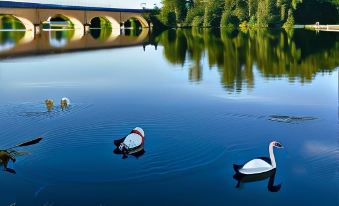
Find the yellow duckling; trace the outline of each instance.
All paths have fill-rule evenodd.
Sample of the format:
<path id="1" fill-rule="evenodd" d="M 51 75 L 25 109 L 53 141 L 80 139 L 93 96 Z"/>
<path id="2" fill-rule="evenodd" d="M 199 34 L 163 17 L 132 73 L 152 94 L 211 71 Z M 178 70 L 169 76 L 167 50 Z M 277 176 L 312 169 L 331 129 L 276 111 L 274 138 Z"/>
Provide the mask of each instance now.
<path id="1" fill-rule="evenodd" d="M 47 108 L 48 111 L 51 111 L 54 107 L 54 101 L 51 99 L 47 99 L 46 101 L 45 99 L 45 104 Z"/>

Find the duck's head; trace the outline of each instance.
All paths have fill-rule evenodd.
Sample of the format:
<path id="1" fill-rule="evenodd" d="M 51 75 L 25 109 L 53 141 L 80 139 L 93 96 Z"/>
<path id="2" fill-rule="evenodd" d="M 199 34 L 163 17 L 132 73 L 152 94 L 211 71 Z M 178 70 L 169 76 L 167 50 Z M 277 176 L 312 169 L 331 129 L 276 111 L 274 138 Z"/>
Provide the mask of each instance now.
<path id="1" fill-rule="evenodd" d="M 282 144 L 276 141 L 274 141 L 271 143 L 274 147 L 279 148 L 284 148 Z"/>
<path id="2" fill-rule="evenodd" d="M 134 128 L 132 131 L 136 131 L 142 135 L 144 138 L 145 135 L 143 129 L 139 127 Z"/>

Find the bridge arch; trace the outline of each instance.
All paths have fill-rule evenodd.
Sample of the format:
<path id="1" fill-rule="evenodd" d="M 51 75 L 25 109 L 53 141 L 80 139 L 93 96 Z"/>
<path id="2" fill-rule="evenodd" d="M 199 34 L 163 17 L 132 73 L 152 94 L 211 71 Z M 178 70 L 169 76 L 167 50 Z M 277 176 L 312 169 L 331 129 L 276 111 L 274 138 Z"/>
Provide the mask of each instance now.
<path id="1" fill-rule="evenodd" d="M 53 14 L 48 17 L 47 20 L 48 21 L 68 21 L 72 24 L 72 28 L 77 29 L 83 29 L 83 24 L 76 18 L 72 16 L 67 15 L 60 13 L 62 14 L 56 13 L 58 14 Z"/>
<path id="2" fill-rule="evenodd" d="M 35 30 L 34 29 L 34 24 L 30 21 L 27 19 L 26 18 L 15 15 L 9 14 L 0 14 L 0 19 L 8 18 L 9 19 L 13 18 L 15 20 L 21 23 L 23 27 L 24 28 L 17 28 L 19 29 L 23 29 L 31 31 Z"/>
<path id="3" fill-rule="evenodd" d="M 49 21 L 67 21 L 71 23 L 72 24 L 70 29 L 74 29 L 74 32 L 71 39 L 73 41 L 79 40 L 83 37 L 84 33 L 83 24 L 76 18 L 70 15 L 66 15 L 62 13 L 54 13 L 56 14 L 47 15 L 41 18 L 40 22 L 42 22 L 46 20 Z"/>
<path id="4" fill-rule="evenodd" d="M 149 24 L 145 18 L 140 14 L 128 13 L 127 13 L 123 15 L 123 17 L 122 21 L 125 22 L 131 19 L 135 19 L 138 20 L 143 28 L 149 28 Z"/>
<path id="5" fill-rule="evenodd" d="M 90 26 L 91 28 L 95 28 L 100 29 L 104 27 L 107 28 L 120 28 L 120 25 L 118 21 L 114 18 L 110 16 L 95 16 L 97 17 L 93 17 L 90 21 Z M 102 25 L 103 24 L 105 25 Z"/>
<path id="6" fill-rule="evenodd" d="M 141 29 L 143 27 L 140 21 L 137 19 L 133 17 L 124 22 L 124 28 L 139 29 Z"/>
<path id="7" fill-rule="evenodd" d="M 120 25 L 118 21 L 114 18 L 110 16 L 97 16 L 90 19 L 90 32 L 93 38 L 98 40 L 105 41 L 109 41 L 116 38 L 116 36 L 120 36 Z"/>

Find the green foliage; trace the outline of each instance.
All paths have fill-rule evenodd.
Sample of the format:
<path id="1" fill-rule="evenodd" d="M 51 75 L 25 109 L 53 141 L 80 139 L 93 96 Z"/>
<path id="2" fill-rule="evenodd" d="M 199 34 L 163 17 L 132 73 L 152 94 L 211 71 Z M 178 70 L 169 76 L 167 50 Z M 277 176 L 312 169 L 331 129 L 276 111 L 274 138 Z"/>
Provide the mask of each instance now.
<path id="1" fill-rule="evenodd" d="M 245 21 L 241 22 L 241 24 L 239 26 L 240 30 L 246 32 L 249 28 L 248 22 L 246 21 Z"/>
<path id="2" fill-rule="evenodd" d="M 223 6 L 224 0 L 209 0 L 205 9 L 204 17 L 204 21 L 203 26 L 206 27 L 219 27 L 223 10 Z"/>
<path id="3" fill-rule="evenodd" d="M 231 29 L 235 29 L 239 28 L 239 22 L 248 22 L 247 25 L 250 28 L 258 28 L 277 27 L 292 28 L 294 23 L 308 24 L 320 21 L 326 24 L 331 23 L 337 23 L 339 20 L 339 0 L 186 0 L 163 0 L 163 7 L 160 14 L 161 20 L 165 25 L 173 27 L 178 26 L 188 26 L 219 27 L 223 27 Z M 200 23 L 203 18 L 203 24 Z"/>
<path id="4" fill-rule="evenodd" d="M 283 28 L 286 30 L 291 30 L 293 27 L 295 22 L 294 19 L 292 9 L 290 9 L 288 13 L 288 17 L 286 22 L 284 23 Z"/>
<path id="5" fill-rule="evenodd" d="M 184 22 L 186 17 L 187 13 L 186 1 L 182 0 L 173 0 L 174 2 L 174 7 L 173 5 L 176 15 L 177 19 L 175 20 L 180 23 Z"/>
<path id="6" fill-rule="evenodd" d="M 239 20 L 236 16 L 232 15 L 232 14 L 229 10 L 225 10 L 222 16 L 220 27 L 225 28 L 229 30 L 235 30 L 237 28 L 239 24 Z"/>
<path id="7" fill-rule="evenodd" d="M 177 22 L 176 19 L 176 13 L 168 7 L 163 7 L 163 8 L 160 14 L 160 20 L 162 23 L 163 24 L 169 27 L 176 27 Z"/>
<path id="8" fill-rule="evenodd" d="M 248 23 L 249 28 L 255 28 L 256 26 L 256 20 L 257 22 L 256 17 L 257 16 L 251 16 L 251 17 Z"/>
<path id="9" fill-rule="evenodd" d="M 185 21 L 187 14 L 187 10 L 186 1 L 180 0 L 163 0 L 163 7 L 160 13 L 160 19 L 164 25 L 166 25 L 170 27 L 176 27 L 177 22 L 178 23 L 182 23 Z"/>
<path id="10" fill-rule="evenodd" d="M 238 21 L 243 21 L 247 20 L 249 16 L 248 13 L 248 2 L 242 0 L 238 0 L 234 11 L 234 15 L 240 20 Z"/>
<path id="11" fill-rule="evenodd" d="M 257 26 L 262 27 L 268 27 L 268 16 L 269 16 L 265 1 L 260 1 L 258 5 L 258 9 L 256 14 L 257 22 Z"/>
<path id="12" fill-rule="evenodd" d="M 187 26 L 188 25 L 192 25 L 193 21 L 196 18 L 194 17 L 198 17 L 203 18 L 205 10 L 204 8 L 204 4 L 194 4 L 194 8 L 193 6 L 188 10 L 185 22 Z"/>
<path id="13" fill-rule="evenodd" d="M 204 22 L 204 18 L 201 16 L 198 16 L 194 17 L 194 18 L 191 25 L 193 26 L 191 27 L 202 27 Z"/>

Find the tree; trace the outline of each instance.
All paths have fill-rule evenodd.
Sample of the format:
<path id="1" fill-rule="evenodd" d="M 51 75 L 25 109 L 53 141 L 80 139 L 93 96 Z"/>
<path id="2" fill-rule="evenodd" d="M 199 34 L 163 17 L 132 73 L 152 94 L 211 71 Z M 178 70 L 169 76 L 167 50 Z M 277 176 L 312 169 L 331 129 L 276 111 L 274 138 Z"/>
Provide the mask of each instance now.
<path id="1" fill-rule="evenodd" d="M 201 0 L 200 0 L 191 1 L 194 3 L 190 4 L 189 2 L 189 7 L 186 18 L 185 23 L 187 25 L 191 27 L 194 19 L 197 20 L 194 22 L 197 22 L 198 19 L 202 19 L 202 21 L 204 16 L 205 10 L 205 2 Z M 201 26 L 203 26 L 202 24 Z"/>
<path id="2" fill-rule="evenodd" d="M 180 21 L 180 23 L 184 22 L 186 17 L 187 13 L 186 1 L 184 0 L 173 0 L 173 4 L 175 5 L 173 5 L 176 15 L 176 20 L 179 24 Z"/>
<path id="3" fill-rule="evenodd" d="M 249 17 L 248 12 L 249 14 L 248 9 L 248 0 L 236 0 L 236 7 L 234 13 L 237 18 L 238 16 L 238 18 L 241 22 L 247 20 Z"/>
<path id="4" fill-rule="evenodd" d="M 268 27 L 268 14 L 266 5 L 266 1 L 261 1 L 258 3 L 258 7 L 256 15 L 257 17 L 257 26 L 262 27 Z"/>
<path id="5" fill-rule="evenodd" d="M 221 20 L 220 27 L 225 28 L 228 30 L 233 30 L 237 29 L 237 28 L 239 24 L 239 20 L 236 16 L 232 15 L 231 11 L 229 10 L 225 10 L 223 13 Z"/>
<path id="6" fill-rule="evenodd" d="M 164 0 L 162 1 L 163 7 L 160 14 L 160 19 L 163 24 L 170 27 L 176 27 L 178 22 L 179 23 L 180 23 L 184 21 L 187 13 L 186 2 L 181 0 Z"/>
<path id="7" fill-rule="evenodd" d="M 224 6 L 224 0 L 209 0 L 206 7 L 205 6 L 204 21 L 204 27 L 219 27 Z"/>
<path id="8" fill-rule="evenodd" d="M 284 23 L 283 28 L 287 30 L 289 30 L 293 28 L 294 24 L 294 21 L 293 12 L 291 8 L 288 12 L 288 17 L 286 22 Z"/>
<path id="9" fill-rule="evenodd" d="M 255 15 L 256 11 L 257 13 L 258 4 L 258 0 L 248 0 L 248 16 L 250 17 L 254 15 Z"/>

